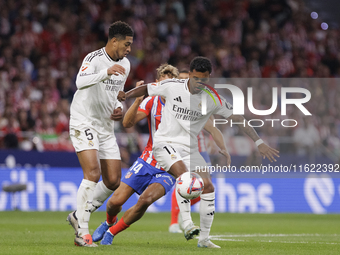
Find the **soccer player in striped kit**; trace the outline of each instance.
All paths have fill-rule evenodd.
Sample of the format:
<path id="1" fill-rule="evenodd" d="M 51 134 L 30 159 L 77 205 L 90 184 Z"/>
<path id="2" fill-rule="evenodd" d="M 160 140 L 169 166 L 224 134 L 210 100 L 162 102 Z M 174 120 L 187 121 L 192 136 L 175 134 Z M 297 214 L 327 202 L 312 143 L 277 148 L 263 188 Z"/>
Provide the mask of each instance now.
<path id="1" fill-rule="evenodd" d="M 161 120 L 164 102 L 159 95 L 152 97 L 148 97 L 143 100 L 143 97 L 137 98 L 125 114 L 123 122 L 123 126 L 127 128 L 132 126 L 141 119 L 147 118 L 148 122 L 150 136 L 147 144 L 142 154 L 130 168 L 126 175 L 122 177 L 121 183 L 107 203 L 107 219 L 94 232 L 92 236 L 94 242 L 101 241 L 101 245 L 110 245 L 115 235 L 129 227 L 130 225 L 141 218 L 150 205 L 170 191 L 175 183 L 175 179 L 168 173 L 162 169 L 158 163 L 154 158 L 152 151 L 153 135 L 157 130 Z M 157 69 L 157 80 L 164 80 L 173 78 L 178 76 L 178 69 L 170 65 L 164 64 Z M 117 215 L 121 210 L 123 205 L 135 192 L 140 195 L 137 203 L 125 212 L 121 219 L 116 223 L 117 219 Z M 137 83 L 141 85 L 144 81 Z"/>

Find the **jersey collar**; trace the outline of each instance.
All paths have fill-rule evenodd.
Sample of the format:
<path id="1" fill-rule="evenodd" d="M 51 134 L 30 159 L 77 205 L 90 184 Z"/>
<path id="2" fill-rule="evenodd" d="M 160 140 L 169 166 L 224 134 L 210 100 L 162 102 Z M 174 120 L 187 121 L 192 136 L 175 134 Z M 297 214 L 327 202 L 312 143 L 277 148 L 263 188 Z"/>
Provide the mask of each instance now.
<path id="1" fill-rule="evenodd" d="M 116 61 L 110 57 L 108 53 L 106 51 L 104 46 L 102 49 L 104 53 L 104 54 L 107 58 L 109 61 L 115 62 L 119 62 L 121 60 Z"/>

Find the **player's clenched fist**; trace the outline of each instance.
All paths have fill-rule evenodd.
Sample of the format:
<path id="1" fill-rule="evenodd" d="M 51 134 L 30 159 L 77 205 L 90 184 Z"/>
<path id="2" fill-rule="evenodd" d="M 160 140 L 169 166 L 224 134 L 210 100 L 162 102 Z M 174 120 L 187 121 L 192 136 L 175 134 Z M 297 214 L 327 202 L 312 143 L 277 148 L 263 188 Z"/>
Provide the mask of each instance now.
<path id="1" fill-rule="evenodd" d="M 125 68 L 120 65 L 116 64 L 107 69 L 107 74 L 110 75 L 114 75 L 118 76 L 119 74 L 124 75 L 125 73 Z"/>
<path id="2" fill-rule="evenodd" d="M 113 113 L 111 114 L 110 119 L 116 121 L 120 121 L 123 117 L 122 108 L 118 107 L 120 108 L 115 109 Z"/>
<path id="3" fill-rule="evenodd" d="M 123 91 L 119 91 L 117 97 L 118 101 L 121 101 L 119 102 L 124 101 L 126 100 L 126 93 Z"/>

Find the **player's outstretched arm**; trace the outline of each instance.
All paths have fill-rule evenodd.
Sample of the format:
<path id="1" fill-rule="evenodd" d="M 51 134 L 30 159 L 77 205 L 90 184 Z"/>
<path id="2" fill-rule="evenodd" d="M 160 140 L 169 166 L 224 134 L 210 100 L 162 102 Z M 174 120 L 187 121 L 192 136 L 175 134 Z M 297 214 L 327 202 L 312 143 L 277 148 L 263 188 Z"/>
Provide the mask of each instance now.
<path id="1" fill-rule="evenodd" d="M 222 133 L 218 128 L 214 127 L 213 122 L 213 116 L 210 116 L 210 117 L 204 127 L 205 130 L 210 133 L 213 139 L 216 144 L 220 149 L 219 153 L 226 157 L 227 159 L 227 165 L 229 166 L 231 163 L 231 158 L 229 153 L 226 147 L 224 138 Z"/>
<path id="2" fill-rule="evenodd" d="M 119 102 L 127 100 L 126 99 L 126 93 L 123 91 L 119 91 L 117 97 L 117 99 Z M 144 84 L 144 81 L 142 80 L 136 83 L 136 87 L 138 87 Z"/>
<path id="3" fill-rule="evenodd" d="M 275 157 L 279 157 L 279 151 L 269 146 L 262 141 L 253 127 L 247 125 L 247 122 L 243 116 L 237 115 L 232 115 L 228 118 L 231 119 L 233 122 L 238 123 L 243 123 L 243 125 L 239 124 L 240 129 L 250 137 L 256 144 L 261 155 L 265 158 L 267 157 L 270 161 L 271 162 L 276 161 Z"/>
<path id="4" fill-rule="evenodd" d="M 139 97 L 145 95 L 147 96 L 148 94 L 147 88 L 147 84 L 145 84 L 130 90 L 127 92 L 126 93 L 126 98 L 132 98 Z"/>

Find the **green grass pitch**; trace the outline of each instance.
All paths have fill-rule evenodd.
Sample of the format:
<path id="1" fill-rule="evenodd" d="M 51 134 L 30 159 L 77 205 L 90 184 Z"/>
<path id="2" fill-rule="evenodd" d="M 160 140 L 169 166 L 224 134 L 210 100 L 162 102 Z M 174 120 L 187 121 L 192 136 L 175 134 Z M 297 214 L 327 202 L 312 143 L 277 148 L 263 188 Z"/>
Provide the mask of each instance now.
<path id="1" fill-rule="evenodd" d="M 144 217 L 129 228 L 115 237 L 111 246 L 100 246 L 96 248 L 77 247 L 73 245 L 74 233 L 72 227 L 67 224 L 66 219 L 68 212 L 26 212 L 14 211 L 12 212 L 0 212 L 0 254 L 4 255 L 11 254 L 61 254 L 65 255 L 72 254 L 148 254 L 243 254 L 259 255 L 272 254 L 340 254 L 340 215 L 285 214 L 242 214 L 216 213 L 211 233 L 213 242 L 221 246 L 221 249 L 203 249 L 197 248 L 197 240 L 186 241 L 182 234 L 168 234 L 168 226 L 170 219 L 170 213 L 146 213 Z M 97 212 L 91 215 L 90 228 L 91 234 L 101 221 L 105 220 L 105 212 Z M 199 214 L 193 214 L 193 222 L 199 222 Z"/>

